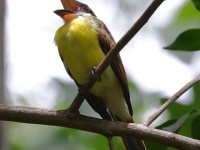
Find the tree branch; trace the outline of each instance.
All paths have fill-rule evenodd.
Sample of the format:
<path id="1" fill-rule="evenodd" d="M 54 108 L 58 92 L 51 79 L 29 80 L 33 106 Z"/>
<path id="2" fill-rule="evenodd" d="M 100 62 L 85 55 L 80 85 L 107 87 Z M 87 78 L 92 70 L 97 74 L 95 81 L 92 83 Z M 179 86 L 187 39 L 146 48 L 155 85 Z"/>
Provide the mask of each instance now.
<path id="1" fill-rule="evenodd" d="M 156 10 L 161 4 L 164 0 L 153 0 L 151 4 L 149 6 L 141 16 L 135 23 L 127 32 L 116 44 L 109 52 L 99 65 L 97 67 L 95 70 L 95 76 L 91 73 L 87 81 L 82 87 L 80 90 L 85 94 L 83 95 L 87 95 L 87 94 L 96 81 L 100 78 L 101 75 L 105 70 L 112 62 L 117 55 L 122 49 L 136 34 L 146 23 Z M 69 109 L 72 113 L 75 112 L 76 114 L 79 108 L 79 107 L 76 106 L 81 106 L 81 102 L 82 104 L 84 97 L 82 96 L 78 96 L 81 94 L 79 93 L 78 93 L 72 104 Z"/>
<path id="2" fill-rule="evenodd" d="M 111 136 L 107 136 L 108 142 L 108 143 L 110 150 L 115 150 L 113 143 L 113 140 Z"/>
<path id="3" fill-rule="evenodd" d="M 193 86 L 197 83 L 200 82 L 200 73 L 199 75 L 189 82 L 177 92 L 162 105 L 156 112 L 149 116 L 147 120 L 145 121 L 144 125 L 147 126 L 148 126 L 163 113 L 171 104 L 175 101 L 183 94 Z"/>
<path id="4" fill-rule="evenodd" d="M 118 136 L 130 136 L 135 137 L 149 141 L 158 143 L 170 146 L 176 148 L 180 149 L 195 150 L 200 150 L 200 141 L 172 133 L 164 131 L 151 128 L 140 124 L 117 122 L 108 121 L 80 115 L 70 119 L 66 116 L 66 112 L 61 110 L 59 111 L 47 109 L 34 108 L 26 107 L 14 106 L 10 106 L 0 105 L 0 120 L 17 122 L 26 123 L 39 124 L 48 125 L 71 128 L 97 133 L 104 135 L 107 137 Z"/>

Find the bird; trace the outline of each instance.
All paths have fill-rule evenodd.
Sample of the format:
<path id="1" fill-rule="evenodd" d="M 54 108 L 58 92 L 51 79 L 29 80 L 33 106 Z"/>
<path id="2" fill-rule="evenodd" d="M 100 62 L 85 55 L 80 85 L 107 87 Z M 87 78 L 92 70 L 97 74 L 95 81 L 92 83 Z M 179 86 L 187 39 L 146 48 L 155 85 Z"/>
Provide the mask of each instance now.
<path id="1" fill-rule="evenodd" d="M 63 63 L 65 68 L 69 75 L 75 82 L 78 87 L 84 84 L 87 80 L 91 71 L 100 63 L 111 48 L 115 46 L 115 41 L 110 32 L 106 26 L 102 21 L 98 19 L 94 13 L 89 13 L 92 11 L 79 11 L 75 10 L 60 9 L 53 12 L 61 17 L 64 21 L 64 25 L 59 28 L 56 32 L 54 39 L 57 46 L 60 57 Z M 128 83 L 124 67 L 121 60 L 119 53 L 111 64 L 104 72 L 99 79 L 93 86 L 90 90 L 89 94 L 85 97 L 87 101 L 96 112 L 100 114 L 103 119 L 120 121 L 130 123 L 134 123 L 132 116 L 133 112 L 130 100 L 130 96 L 128 87 Z M 127 150 L 145 150 L 146 148 L 142 140 L 126 137 L 122 137 L 124 143 Z"/>

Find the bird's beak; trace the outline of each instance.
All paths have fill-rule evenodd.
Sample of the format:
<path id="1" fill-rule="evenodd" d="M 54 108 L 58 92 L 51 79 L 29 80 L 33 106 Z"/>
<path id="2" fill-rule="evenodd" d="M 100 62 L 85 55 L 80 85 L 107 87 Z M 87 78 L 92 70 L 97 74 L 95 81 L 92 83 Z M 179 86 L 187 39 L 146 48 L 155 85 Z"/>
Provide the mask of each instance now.
<path id="1" fill-rule="evenodd" d="M 64 9 L 58 9 L 60 10 L 56 10 L 53 12 L 62 18 L 65 16 L 63 15 L 70 14 L 74 14 L 74 12 L 70 10 Z"/>
<path id="2" fill-rule="evenodd" d="M 75 0 L 61 0 L 62 4 L 65 10 L 66 9 L 73 10 L 73 11 L 77 11 L 78 9 L 78 5 Z"/>

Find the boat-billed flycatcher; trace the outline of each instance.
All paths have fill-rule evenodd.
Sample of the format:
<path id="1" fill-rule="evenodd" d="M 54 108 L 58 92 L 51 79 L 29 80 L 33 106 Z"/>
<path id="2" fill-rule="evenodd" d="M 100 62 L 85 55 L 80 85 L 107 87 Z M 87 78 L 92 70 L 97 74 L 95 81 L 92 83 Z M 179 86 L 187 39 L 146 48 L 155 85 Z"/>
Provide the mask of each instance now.
<path id="1" fill-rule="evenodd" d="M 87 81 L 89 74 L 93 69 L 94 67 L 99 65 L 99 64 L 111 48 L 115 45 L 115 41 L 107 28 L 102 21 L 98 19 L 92 14 L 79 11 L 74 12 L 70 10 L 56 10 L 55 13 L 60 16 L 64 20 L 65 24 L 56 31 L 55 40 L 62 61 L 68 73 L 79 87 Z M 113 62 L 104 72 L 101 76 L 101 79 L 94 84 L 89 93 L 86 99 L 96 112 L 97 112 L 101 115 L 103 119 L 111 119 L 126 122 L 133 122 L 132 115 L 132 110 L 129 93 L 127 80 L 125 72 L 120 56 L 118 55 Z M 128 150 L 144 150 L 145 148 L 142 141 L 131 138 L 124 137 L 123 139 Z"/>

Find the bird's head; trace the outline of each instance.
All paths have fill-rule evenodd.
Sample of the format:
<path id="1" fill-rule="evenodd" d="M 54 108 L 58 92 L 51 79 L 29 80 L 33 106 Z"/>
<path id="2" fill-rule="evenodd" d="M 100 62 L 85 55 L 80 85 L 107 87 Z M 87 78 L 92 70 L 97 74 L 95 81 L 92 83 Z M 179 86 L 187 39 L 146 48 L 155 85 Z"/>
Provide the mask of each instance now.
<path id="1" fill-rule="evenodd" d="M 96 16 L 93 11 L 89 8 L 90 7 L 85 4 L 75 0 L 61 0 L 61 1 L 63 5 L 64 9 L 70 10 L 76 12 L 81 12 L 88 13 L 94 16 Z"/>

